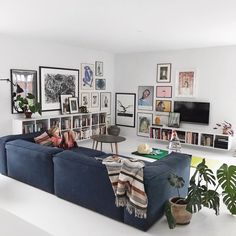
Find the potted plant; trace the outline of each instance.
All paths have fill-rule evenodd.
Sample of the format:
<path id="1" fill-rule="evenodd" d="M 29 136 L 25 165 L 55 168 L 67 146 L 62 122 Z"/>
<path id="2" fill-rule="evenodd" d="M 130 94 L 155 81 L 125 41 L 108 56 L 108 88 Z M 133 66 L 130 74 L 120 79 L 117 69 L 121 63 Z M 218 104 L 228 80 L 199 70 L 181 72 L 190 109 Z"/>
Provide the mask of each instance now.
<path id="1" fill-rule="evenodd" d="M 16 101 L 18 102 L 19 106 L 25 114 L 26 118 L 31 118 L 32 114 L 35 113 L 39 113 L 41 116 L 41 106 L 39 102 L 37 102 L 34 95 L 30 93 L 28 93 L 26 97 L 23 97 L 20 95 L 17 96 Z"/>
<path id="2" fill-rule="evenodd" d="M 205 162 L 205 158 L 197 167 L 193 175 L 190 180 L 189 184 L 188 193 L 186 198 L 181 198 L 179 194 L 179 189 L 185 185 L 183 178 L 173 174 L 169 175 L 168 181 L 170 185 L 176 188 L 178 193 L 178 197 L 172 198 L 166 203 L 165 210 L 166 217 L 168 222 L 169 228 L 173 229 L 177 224 L 186 224 L 190 222 L 191 217 L 189 214 L 195 213 L 199 211 L 204 207 L 206 207 L 214 210 L 216 215 L 219 215 L 220 196 L 222 196 L 224 204 L 226 205 L 231 214 L 236 215 L 236 166 L 224 164 L 218 169 L 215 176 L 212 170 L 208 168 Z M 221 194 L 218 192 L 219 186 L 223 190 Z"/>

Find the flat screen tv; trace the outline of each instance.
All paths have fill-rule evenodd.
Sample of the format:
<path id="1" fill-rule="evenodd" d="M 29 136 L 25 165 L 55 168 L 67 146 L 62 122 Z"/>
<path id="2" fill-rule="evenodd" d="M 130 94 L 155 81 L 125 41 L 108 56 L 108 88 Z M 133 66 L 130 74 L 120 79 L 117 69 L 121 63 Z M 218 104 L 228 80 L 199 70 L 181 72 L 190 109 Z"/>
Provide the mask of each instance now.
<path id="1" fill-rule="evenodd" d="M 180 113 L 180 121 L 192 123 L 207 124 L 205 125 L 209 124 L 209 119 L 210 103 L 204 102 L 196 102 L 178 101 L 174 101 L 174 112 L 176 112 Z"/>

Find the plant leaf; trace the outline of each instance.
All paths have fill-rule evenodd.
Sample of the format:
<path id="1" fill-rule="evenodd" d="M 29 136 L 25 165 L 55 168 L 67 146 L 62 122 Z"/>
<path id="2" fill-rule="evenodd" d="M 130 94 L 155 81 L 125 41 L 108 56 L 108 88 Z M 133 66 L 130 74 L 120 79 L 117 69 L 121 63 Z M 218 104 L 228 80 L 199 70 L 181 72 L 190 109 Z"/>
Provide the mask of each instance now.
<path id="1" fill-rule="evenodd" d="M 187 201 L 187 205 L 186 210 L 190 212 L 191 213 L 195 213 L 201 210 L 202 208 L 202 196 L 201 198 L 202 192 L 205 190 L 200 186 L 198 186 L 194 183 L 192 183 L 189 188 L 188 191 L 188 195 L 186 201 Z"/>
<path id="2" fill-rule="evenodd" d="M 212 190 L 206 190 L 208 191 L 204 191 L 202 195 L 202 202 L 203 206 L 204 206 L 210 209 L 214 209 L 215 210 L 215 214 L 218 215 L 219 215 L 219 207 L 220 201 L 219 203 L 220 198 L 219 200 L 219 195 L 216 191 Z"/>
<path id="3" fill-rule="evenodd" d="M 230 214 L 236 215 L 236 192 L 232 193 L 228 193 L 224 191 L 223 194 L 224 198 L 223 196 L 223 201 L 227 207 L 227 209 L 232 213 Z"/>
<path id="4" fill-rule="evenodd" d="M 172 173 L 171 173 L 169 177 L 168 176 L 168 180 L 170 184 L 170 185 L 176 188 L 181 188 L 183 187 L 185 182 L 183 178 L 176 175 Z"/>
<path id="5" fill-rule="evenodd" d="M 170 229 L 174 229 L 176 227 L 176 223 L 175 219 L 172 214 L 171 207 L 171 205 L 169 201 L 166 201 L 165 206 L 165 214 L 168 224 L 168 225 Z"/>

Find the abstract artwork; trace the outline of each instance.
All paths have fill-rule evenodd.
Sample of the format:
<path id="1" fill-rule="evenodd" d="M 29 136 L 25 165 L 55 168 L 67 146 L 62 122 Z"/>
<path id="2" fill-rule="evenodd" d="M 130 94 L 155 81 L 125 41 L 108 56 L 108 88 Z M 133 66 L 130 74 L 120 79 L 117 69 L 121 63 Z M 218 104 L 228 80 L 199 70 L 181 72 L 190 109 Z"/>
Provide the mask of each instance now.
<path id="1" fill-rule="evenodd" d="M 95 89 L 98 90 L 106 90 L 106 79 L 96 79 L 95 82 Z"/>
<path id="2" fill-rule="evenodd" d="M 81 63 L 81 89 L 84 90 L 93 90 L 94 88 L 94 65 L 92 64 L 87 64 L 83 63 L 82 65 Z"/>
<path id="3" fill-rule="evenodd" d="M 40 100 L 42 108 L 42 111 L 45 111 L 60 110 L 60 95 L 63 95 L 70 94 L 75 97 L 78 97 L 79 89 L 79 70 L 73 69 L 64 68 L 44 67 L 40 66 L 39 68 L 40 76 Z"/>

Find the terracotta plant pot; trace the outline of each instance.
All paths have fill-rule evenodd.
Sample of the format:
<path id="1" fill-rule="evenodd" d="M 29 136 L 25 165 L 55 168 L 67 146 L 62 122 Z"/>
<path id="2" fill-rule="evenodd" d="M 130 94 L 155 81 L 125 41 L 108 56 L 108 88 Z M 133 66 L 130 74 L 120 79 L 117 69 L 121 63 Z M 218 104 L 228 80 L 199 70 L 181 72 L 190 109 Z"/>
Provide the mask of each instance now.
<path id="1" fill-rule="evenodd" d="M 192 217 L 192 214 L 186 210 L 186 207 L 187 205 L 184 199 L 177 197 L 173 197 L 175 198 L 170 198 L 169 201 L 171 205 L 171 210 L 172 214 L 176 221 L 176 224 L 183 225 L 189 224 Z"/>
<path id="2" fill-rule="evenodd" d="M 32 116 L 32 112 L 25 112 L 25 117 L 27 118 L 31 118 Z"/>

